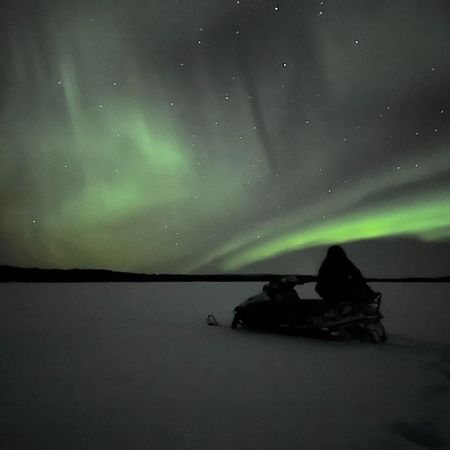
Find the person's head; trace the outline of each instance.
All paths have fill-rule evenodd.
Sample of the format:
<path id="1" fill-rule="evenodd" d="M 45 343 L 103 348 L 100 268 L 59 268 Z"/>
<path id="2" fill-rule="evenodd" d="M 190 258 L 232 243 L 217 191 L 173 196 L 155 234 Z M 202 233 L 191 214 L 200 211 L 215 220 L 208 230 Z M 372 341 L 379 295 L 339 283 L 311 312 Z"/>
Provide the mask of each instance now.
<path id="1" fill-rule="evenodd" d="M 327 258 L 330 258 L 334 260 L 342 260 L 347 258 L 347 256 L 344 250 L 341 246 L 335 245 L 328 247 L 327 256 Z"/>

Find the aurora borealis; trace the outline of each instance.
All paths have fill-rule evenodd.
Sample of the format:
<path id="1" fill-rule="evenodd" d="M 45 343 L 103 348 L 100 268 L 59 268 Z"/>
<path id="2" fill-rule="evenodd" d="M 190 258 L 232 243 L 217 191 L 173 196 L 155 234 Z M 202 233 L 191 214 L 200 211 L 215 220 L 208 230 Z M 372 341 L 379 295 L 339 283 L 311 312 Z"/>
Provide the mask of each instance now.
<path id="1" fill-rule="evenodd" d="M 450 235 L 450 61 L 448 57 L 450 9 L 447 1 L 291 1 L 147 0 L 75 2 L 11 2 L 1 7 L 0 170 L 0 263 L 44 267 L 94 267 L 152 272 L 234 271 L 290 252 L 335 243 L 402 237 L 429 242 L 447 242 Z"/>

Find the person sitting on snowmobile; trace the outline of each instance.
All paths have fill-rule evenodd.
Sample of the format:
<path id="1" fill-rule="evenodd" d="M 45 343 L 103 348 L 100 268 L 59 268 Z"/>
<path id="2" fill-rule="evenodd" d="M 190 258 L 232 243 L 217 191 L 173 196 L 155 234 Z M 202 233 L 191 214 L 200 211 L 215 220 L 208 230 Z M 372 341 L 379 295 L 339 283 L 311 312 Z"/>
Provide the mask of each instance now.
<path id="1" fill-rule="evenodd" d="M 373 291 L 367 284 L 361 272 L 350 260 L 347 256 L 343 248 L 337 245 L 333 245 L 328 249 L 326 258 L 322 263 L 319 270 L 318 279 L 315 289 L 318 294 L 327 302 L 337 304 L 335 303 L 348 302 L 354 304 L 365 304 L 370 303 L 380 294 Z"/>

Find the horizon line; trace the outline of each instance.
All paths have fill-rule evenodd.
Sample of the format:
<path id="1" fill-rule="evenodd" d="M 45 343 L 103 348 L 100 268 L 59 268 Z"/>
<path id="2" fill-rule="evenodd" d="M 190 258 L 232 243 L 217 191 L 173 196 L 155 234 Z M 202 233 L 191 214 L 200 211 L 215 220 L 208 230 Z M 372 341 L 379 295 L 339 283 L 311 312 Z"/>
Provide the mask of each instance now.
<path id="1" fill-rule="evenodd" d="M 0 265 L 0 282 L 119 282 L 256 282 L 279 281 L 284 278 L 295 284 L 304 284 L 318 281 L 316 275 L 302 274 L 280 274 L 268 273 L 250 274 L 240 273 L 236 274 L 230 273 L 206 273 L 202 274 L 164 273 L 146 273 L 119 271 L 104 269 L 86 269 L 76 268 L 66 269 L 52 268 L 48 269 L 36 267 L 23 267 L 4 265 Z M 365 277 L 365 282 L 394 283 L 450 283 L 450 275 L 433 277 Z"/>

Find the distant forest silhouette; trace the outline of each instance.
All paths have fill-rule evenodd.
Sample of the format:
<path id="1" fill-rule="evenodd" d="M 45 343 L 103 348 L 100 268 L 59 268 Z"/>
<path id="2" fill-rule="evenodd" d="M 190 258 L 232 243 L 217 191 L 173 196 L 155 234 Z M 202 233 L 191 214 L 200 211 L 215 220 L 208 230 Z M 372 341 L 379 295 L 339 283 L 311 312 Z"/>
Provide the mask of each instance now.
<path id="1" fill-rule="evenodd" d="M 3 265 L 0 269 L 0 282 L 45 282 L 49 283 L 66 282 L 76 283 L 95 282 L 257 282 L 278 281 L 286 277 L 296 284 L 303 284 L 317 281 L 317 276 L 313 275 L 289 274 L 215 274 L 163 274 L 157 273 L 151 274 L 115 271 L 100 269 L 54 269 L 26 268 Z M 450 276 L 443 276 L 439 277 L 419 277 L 397 278 L 364 278 L 368 282 L 386 282 L 391 283 L 395 282 L 412 283 L 416 282 L 425 283 L 445 283 L 450 282 Z"/>

